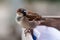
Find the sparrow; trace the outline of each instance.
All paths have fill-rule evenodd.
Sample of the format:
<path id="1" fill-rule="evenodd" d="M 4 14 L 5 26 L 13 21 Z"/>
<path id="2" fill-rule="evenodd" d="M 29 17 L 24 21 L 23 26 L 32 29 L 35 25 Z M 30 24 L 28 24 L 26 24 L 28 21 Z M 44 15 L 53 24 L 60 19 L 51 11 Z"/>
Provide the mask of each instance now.
<path id="1" fill-rule="evenodd" d="M 40 21 L 41 20 L 41 16 L 36 13 L 35 13 L 31 11 L 25 10 L 27 9 L 19 8 L 16 13 L 16 20 L 17 22 L 21 27 L 26 29 L 25 32 L 25 34 L 29 32 L 30 33 L 32 34 L 33 32 L 34 27 L 35 28 L 37 24 L 34 22 L 38 20 Z"/>

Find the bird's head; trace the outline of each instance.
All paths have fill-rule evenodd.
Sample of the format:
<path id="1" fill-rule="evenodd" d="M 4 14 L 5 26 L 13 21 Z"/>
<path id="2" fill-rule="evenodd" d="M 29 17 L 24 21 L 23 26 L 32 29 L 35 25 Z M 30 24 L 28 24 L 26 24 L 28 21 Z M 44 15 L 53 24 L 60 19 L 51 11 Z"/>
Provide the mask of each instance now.
<path id="1" fill-rule="evenodd" d="M 20 20 L 21 22 L 26 15 L 26 9 L 21 8 L 17 10 L 16 15 L 16 20 L 19 24 L 20 22 Z"/>

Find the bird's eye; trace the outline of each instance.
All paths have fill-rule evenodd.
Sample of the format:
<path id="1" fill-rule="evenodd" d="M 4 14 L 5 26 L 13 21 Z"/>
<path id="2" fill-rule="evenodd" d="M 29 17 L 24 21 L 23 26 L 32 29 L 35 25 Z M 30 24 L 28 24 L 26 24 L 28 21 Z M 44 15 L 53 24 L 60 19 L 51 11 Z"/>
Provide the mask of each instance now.
<path id="1" fill-rule="evenodd" d="M 23 13 L 24 16 L 26 16 L 26 10 L 24 9 L 20 12 Z"/>

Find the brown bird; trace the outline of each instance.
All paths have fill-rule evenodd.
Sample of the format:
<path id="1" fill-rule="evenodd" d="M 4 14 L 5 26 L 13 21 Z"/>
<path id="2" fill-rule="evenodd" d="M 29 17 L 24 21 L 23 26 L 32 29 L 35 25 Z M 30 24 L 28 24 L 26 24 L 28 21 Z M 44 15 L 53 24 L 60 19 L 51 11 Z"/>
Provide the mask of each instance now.
<path id="1" fill-rule="evenodd" d="M 18 14 L 23 13 L 23 15 L 25 15 L 29 20 L 29 21 L 33 20 L 37 20 L 36 21 L 41 19 L 42 18 L 40 14 L 39 16 L 37 13 L 32 12 L 32 11 L 20 8 L 20 9 L 17 10 L 17 12 Z M 21 13 L 18 13 L 19 12 Z"/>
<path id="2" fill-rule="evenodd" d="M 26 36 L 27 33 L 29 33 L 33 34 L 33 30 L 37 25 L 35 21 L 36 21 L 40 20 L 39 21 L 41 20 L 41 16 L 36 13 L 35 13 L 31 11 L 26 10 L 26 9 L 21 8 L 17 10 L 17 21 L 22 28 L 25 28 L 24 32 Z"/>
<path id="3" fill-rule="evenodd" d="M 41 20 L 41 16 L 36 13 L 31 12 L 33 11 L 28 11 L 25 9 L 21 8 L 17 10 L 17 22 L 23 26 L 25 28 L 33 28 L 37 25 L 33 22 L 28 22 L 34 20 L 36 20 L 34 21 Z"/>

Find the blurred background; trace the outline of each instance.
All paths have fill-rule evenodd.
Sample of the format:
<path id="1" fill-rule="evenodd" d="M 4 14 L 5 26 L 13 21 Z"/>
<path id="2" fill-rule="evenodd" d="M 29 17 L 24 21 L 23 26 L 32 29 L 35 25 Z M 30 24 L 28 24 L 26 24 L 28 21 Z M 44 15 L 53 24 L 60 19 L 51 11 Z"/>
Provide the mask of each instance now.
<path id="1" fill-rule="evenodd" d="M 16 14 L 16 10 L 20 8 L 23 8 L 31 10 L 34 12 L 38 13 L 38 14 L 43 16 L 44 17 L 55 17 L 60 18 L 60 0 L 0 0 L 0 40 L 5 40 L 5 39 L 9 40 L 7 39 L 11 40 L 15 40 L 20 37 L 21 33 L 21 29 L 18 24 L 17 24 L 15 20 Z"/>

